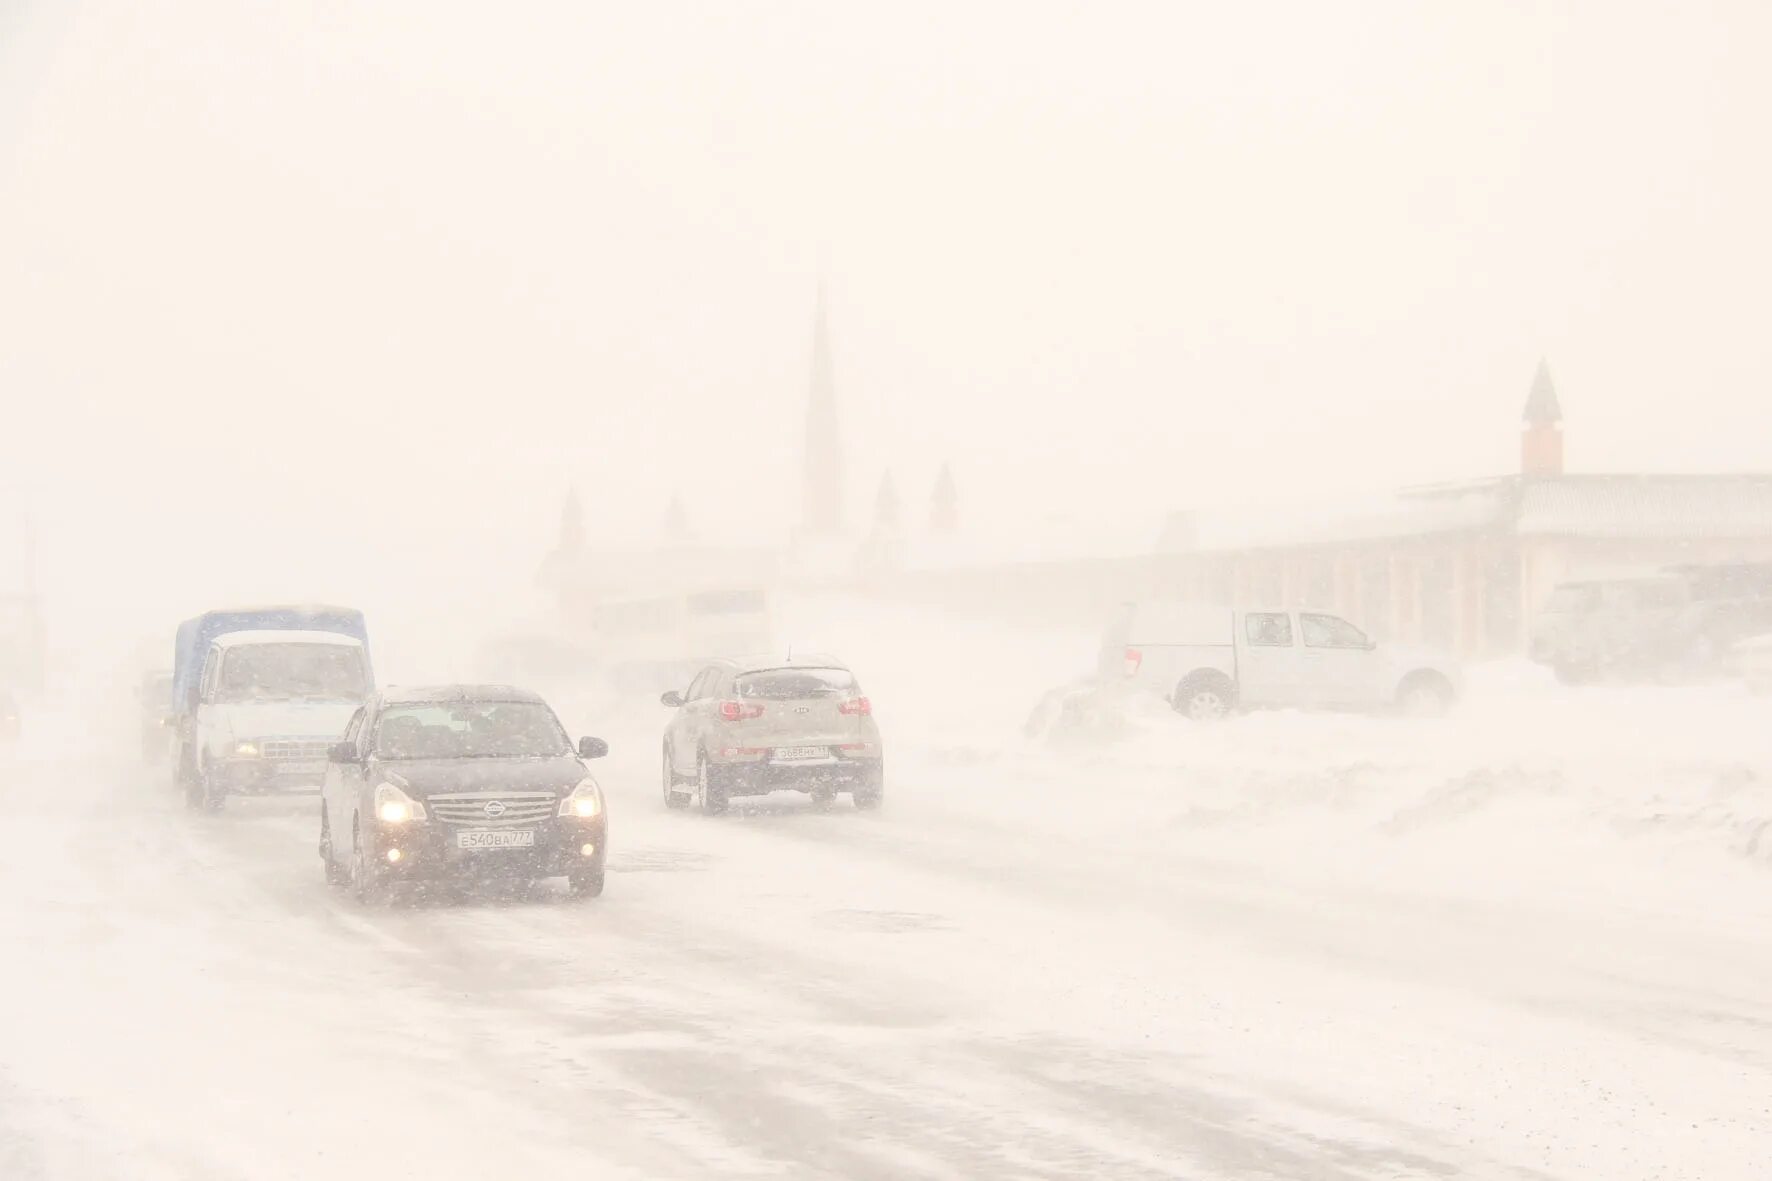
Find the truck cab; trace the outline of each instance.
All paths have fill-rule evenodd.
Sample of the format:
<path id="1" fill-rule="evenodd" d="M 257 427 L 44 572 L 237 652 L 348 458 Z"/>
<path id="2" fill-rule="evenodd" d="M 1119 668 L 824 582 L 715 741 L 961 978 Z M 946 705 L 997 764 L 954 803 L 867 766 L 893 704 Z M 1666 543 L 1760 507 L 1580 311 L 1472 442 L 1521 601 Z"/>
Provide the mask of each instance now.
<path id="1" fill-rule="evenodd" d="M 304 790 L 317 791 L 325 776 L 328 751 L 341 738 L 351 717 L 372 690 L 364 643 L 353 637 L 327 632 L 265 630 L 232 632 L 217 637 L 209 645 L 198 680 L 190 741 L 195 765 L 185 784 L 188 804 L 217 811 L 229 795 Z"/>
<path id="2" fill-rule="evenodd" d="M 1179 712 L 1201 719 L 1220 716 L 1233 708 L 1283 708 L 1377 710 L 1396 708 L 1422 713 L 1442 712 L 1456 699 L 1462 679 L 1455 663 L 1443 654 L 1377 643 L 1355 624 L 1330 612 L 1287 609 L 1253 610 L 1164 602 L 1126 603 L 1110 623 L 1100 654 L 1102 680 L 1161 695 Z"/>
<path id="3" fill-rule="evenodd" d="M 175 632 L 171 692 L 171 713 L 165 720 L 169 731 L 173 781 L 183 790 L 190 805 L 219 807 L 226 793 L 211 798 L 201 781 L 208 752 L 199 729 L 203 678 L 216 642 L 229 635 L 248 632 L 311 632 L 354 639 L 359 644 L 365 686 L 373 684 L 364 614 L 354 608 L 306 604 L 241 607 L 212 610 L 182 622 Z"/>

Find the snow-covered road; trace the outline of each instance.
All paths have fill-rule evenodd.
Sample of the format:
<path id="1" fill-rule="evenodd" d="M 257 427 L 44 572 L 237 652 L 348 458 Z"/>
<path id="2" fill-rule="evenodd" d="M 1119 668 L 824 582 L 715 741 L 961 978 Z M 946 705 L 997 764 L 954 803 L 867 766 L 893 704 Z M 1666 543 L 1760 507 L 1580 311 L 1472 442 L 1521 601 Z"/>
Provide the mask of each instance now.
<path id="1" fill-rule="evenodd" d="M 871 816 L 775 795 L 715 819 L 664 811 L 653 782 L 659 712 L 643 704 L 567 707 L 616 746 L 603 769 L 613 820 L 608 893 L 582 903 L 550 890 L 362 910 L 321 884 L 313 800 L 243 801 L 216 818 L 188 815 L 158 771 L 76 738 L 72 711 L 46 718 L 3 765 L 9 839 L 0 866 L 0 1177 L 11 1178 L 995 1178 L 1754 1178 L 1772 1157 L 1772 885 L 1764 703 L 1692 693 L 1567 695 L 1511 687 L 1441 723 L 1273 716 L 1238 719 L 1206 733 L 1150 718 L 1110 746 L 1041 747 L 1010 736 L 1034 692 L 987 698 L 980 686 L 1030 646 L 1009 635 L 999 662 L 968 662 L 938 700 L 910 697 L 918 653 L 880 654 L 869 686 L 897 740 L 887 811 Z M 1569 722 L 1553 740 L 1525 721 L 1549 713 Z M 1673 707 L 1678 734 L 1640 733 Z"/>

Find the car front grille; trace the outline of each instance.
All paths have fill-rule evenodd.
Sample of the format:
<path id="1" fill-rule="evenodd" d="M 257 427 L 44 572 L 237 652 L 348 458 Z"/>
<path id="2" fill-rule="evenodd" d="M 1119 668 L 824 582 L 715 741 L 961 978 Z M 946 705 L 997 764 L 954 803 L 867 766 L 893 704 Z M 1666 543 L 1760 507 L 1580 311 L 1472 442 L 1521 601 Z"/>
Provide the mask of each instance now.
<path id="1" fill-rule="evenodd" d="M 480 827 L 498 827 L 530 825 L 557 815 L 558 798 L 553 792 L 476 792 L 428 796 L 424 802 L 433 817 L 447 824 Z M 502 805 L 492 810 L 498 815 L 490 814 L 487 809 L 489 804 Z"/>
<path id="2" fill-rule="evenodd" d="M 260 754 L 264 759 L 278 761 L 326 761 L 333 740 L 322 737 L 302 737 L 269 739 L 259 742 Z"/>

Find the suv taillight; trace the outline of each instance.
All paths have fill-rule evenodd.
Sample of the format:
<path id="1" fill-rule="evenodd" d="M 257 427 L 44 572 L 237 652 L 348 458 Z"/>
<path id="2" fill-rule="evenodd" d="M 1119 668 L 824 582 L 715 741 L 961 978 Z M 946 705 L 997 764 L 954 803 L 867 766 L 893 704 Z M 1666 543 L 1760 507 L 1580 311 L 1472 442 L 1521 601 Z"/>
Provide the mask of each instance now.
<path id="1" fill-rule="evenodd" d="M 1142 653 L 1138 648 L 1127 647 L 1124 652 L 1124 675 L 1129 678 L 1136 676 L 1141 668 L 1142 660 Z"/>
<path id="2" fill-rule="evenodd" d="M 763 715 L 764 711 L 762 706 L 742 703 L 737 701 L 722 701 L 719 707 L 719 712 L 722 719 L 729 721 L 738 721 L 756 718 Z"/>
<path id="3" fill-rule="evenodd" d="M 847 700 L 840 704 L 839 709 L 840 714 L 847 715 L 871 715 L 871 700 L 864 696 Z"/>

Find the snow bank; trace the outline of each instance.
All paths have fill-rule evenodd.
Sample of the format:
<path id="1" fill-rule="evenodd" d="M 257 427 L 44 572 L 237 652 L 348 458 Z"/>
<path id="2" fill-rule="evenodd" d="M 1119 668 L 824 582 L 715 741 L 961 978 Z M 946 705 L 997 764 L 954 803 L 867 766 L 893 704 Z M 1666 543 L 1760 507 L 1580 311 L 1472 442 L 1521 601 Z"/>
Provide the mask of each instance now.
<path id="1" fill-rule="evenodd" d="M 1095 659 L 1096 628 L 1044 629 L 948 616 L 925 609 L 832 599 L 794 603 L 795 624 L 850 660 L 869 689 L 896 760 L 895 787 L 948 793 L 943 806 L 1027 811 L 1129 855 L 1156 857 L 1193 853 L 1458 892 L 1498 893 L 1593 892 L 1648 906 L 1713 909 L 1720 888 L 1761 893 L 1772 862 L 1772 738 L 1767 701 L 1737 688 L 1569 688 L 1522 660 L 1474 667 L 1466 700 L 1447 718 L 1426 720 L 1277 711 L 1196 725 L 1152 701 L 1126 703 L 1082 730 L 1029 738 L 1024 725 L 1045 694 L 1086 674 Z"/>

